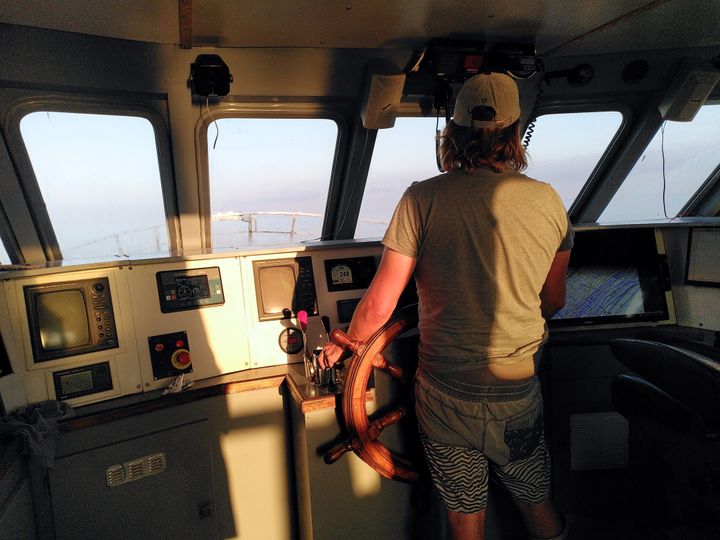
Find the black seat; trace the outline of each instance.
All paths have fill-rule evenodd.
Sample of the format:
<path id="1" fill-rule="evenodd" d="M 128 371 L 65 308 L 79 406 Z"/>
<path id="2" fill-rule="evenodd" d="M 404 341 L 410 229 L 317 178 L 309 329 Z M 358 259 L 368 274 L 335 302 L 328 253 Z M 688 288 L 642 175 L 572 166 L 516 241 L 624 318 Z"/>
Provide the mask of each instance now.
<path id="1" fill-rule="evenodd" d="M 631 339 L 617 339 L 610 342 L 612 353 L 632 372 L 615 375 L 612 381 L 612 400 L 617 411 L 629 420 L 630 428 L 631 471 L 637 480 L 634 484 L 642 495 L 653 498 L 654 515 L 662 518 L 667 526 L 689 527 L 694 531 L 716 531 L 720 525 L 720 376 L 720 364 L 704 356 L 678 347 L 650 341 Z"/>
<path id="2" fill-rule="evenodd" d="M 651 420 L 679 434 L 685 435 L 700 421 L 696 414 L 671 396 L 646 380 L 634 374 L 626 373 L 615 376 L 612 381 L 612 400 L 616 410 L 624 417 Z"/>
<path id="3" fill-rule="evenodd" d="M 710 429 L 720 429 L 720 363 L 697 353 L 677 347 L 657 342 L 634 339 L 614 339 L 610 344 L 613 354 L 630 370 L 667 394 L 701 418 L 703 423 Z"/>

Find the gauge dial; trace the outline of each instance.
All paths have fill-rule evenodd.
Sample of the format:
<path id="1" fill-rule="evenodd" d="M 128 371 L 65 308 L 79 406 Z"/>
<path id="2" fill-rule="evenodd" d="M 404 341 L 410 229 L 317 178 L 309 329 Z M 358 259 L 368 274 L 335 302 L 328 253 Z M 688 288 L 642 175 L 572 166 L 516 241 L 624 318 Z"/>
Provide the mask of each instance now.
<path id="1" fill-rule="evenodd" d="M 295 327 L 284 328 L 280 335 L 278 340 L 281 350 L 287 354 L 293 355 L 302 351 L 304 346 L 304 341 L 302 331 Z"/>

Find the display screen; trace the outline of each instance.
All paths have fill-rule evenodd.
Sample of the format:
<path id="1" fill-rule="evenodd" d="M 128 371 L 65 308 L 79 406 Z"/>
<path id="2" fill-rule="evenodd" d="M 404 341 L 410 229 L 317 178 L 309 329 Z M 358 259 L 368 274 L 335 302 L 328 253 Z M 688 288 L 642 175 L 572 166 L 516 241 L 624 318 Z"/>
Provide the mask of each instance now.
<path id="1" fill-rule="evenodd" d="M 568 275 L 568 282 L 566 298 L 566 306 L 556 314 L 555 318 L 560 319 L 615 316 L 620 315 L 626 316 L 639 314 L 643 313 L 643 299 L 637 268 L 612 266 L 600 266 L 592 268 L 570 268 Z"/>
<path id="2" fill-rule="evenodd" d="M 50 292 L 39 294 L 35 298 L 41 346 L 45 351 L 73 348 L 89 344 L 91 339 L 84 295 L 81 290 L 67 290 Z"/>
<path id="3" fill-rule="evenodd" d="M 161 311 L 167 313 L 210 307 L 224 304 L 224 295 L 219 266 L 195 269 L 182 269 L 157 272 L 156 277 L 158 289 L 158 298 Z"/>
<path id="4" fill-rule="evenodd" d="M 207 275 L 194 275 L 192 276 L 176 276 L 175 281 L 178 299 L 185 300 L 193 300 L 207 298 L 211 297 Z"/>
<path id="5" fill-rule="evenodd" d="M 259 268 L 260 293 L 262 302 L 263 310 L 266 314 L 281 314 L 284 309 L 292 309 L 295 293 L 296 278 L 293 266 L 285 265 Z"/>
<path id="6" fill-rule="evenodd" d="M 60 375 L 60 381 L 62 392 L 62 394 L 73 394 L 90 390 L 93 388 L 92 372 L 88 370 L 89 371 L 82 371 Z"/>
<path id="7" fill-rule="evenodd" d="M 659 254 L 654 229 L 616 229 L 612 230 L 582 231 L 577 233 L 569 264 L 565 307 L 558 312 L 550 321 L 551 326 L 585 325 L 645 321 L 659 321 L 669 319 L 666 293 L 669 289 L 668 275 L 663 256 Z"/>
<path id="8" fill-rule="evenodd" d="M 253 267 L 257 297 L 259 321 L 287 318 L 304 309 L 311 316 L 318 314 L 317 301 L 312 264 L 312 259 L 308 257 L 299 257 L 292 259 L 253 261 Z"/>
<path id="9" fill-rule="evenodd" d="M 325 268 L 328 290 L 332 292 L 336 291 L 366 289 L 369 286 L 376 272 L 376 267 L 375 258 L 370 256 L 352 258 L 325 260 Z"/>
<path id="10" fill-rule="evenodd" d="M 23 287 L 27 316 L 28 330 L 33 362 L 40 362 L 115 348 L 119 346 L 118 338 L 113 311 L 112 299 L 109 279 L 105 276 L 72 281 L 27 285 Z"/>

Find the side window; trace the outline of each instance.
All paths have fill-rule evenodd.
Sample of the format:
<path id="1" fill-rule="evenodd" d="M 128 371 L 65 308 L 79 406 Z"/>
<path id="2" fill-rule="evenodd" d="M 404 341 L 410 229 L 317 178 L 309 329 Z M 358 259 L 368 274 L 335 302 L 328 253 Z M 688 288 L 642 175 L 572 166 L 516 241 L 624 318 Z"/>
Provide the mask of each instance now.
<path id="1" fill-rule="evenodd" d="M 64 259 L 107 259 L 145 255 L 164 254 L 168 252 L 168 232 L 164 208 L 154 128 L 148 119 L 140 117 L 103 114 L 88 114 L 42 111 L 28 114 L 20 120 L 20 131 Z"/>
<path id="2" fill-rule="evenodd" d="M 705 182 L 720 162 L 717 151 L 720 134 L 720 104 L 704 105 L 691 122 L 666 122 L 654 137 L 598 220 L 607 223 L 626 223 L 631 221 L 662 220 L 675 217 L 690 199 Z"/>
<path id="3" fill-rule="evenodd" d="M 570 207 L 577 197 L 598 162 L 606 150 L 622 123 L 622 114 L 616 111 L 550 114 L 539 117 L 535 123 L 534 130 L 528 146 L 528 167 L 525 172 L 528 176 L 551 184 L 559 194 L 566 208 Z"/>
<path id="4" fill-rule="evenodd" d="M 10 264 L 10 258 L 2 242 L 0 240 L 0 264 Z"/>
<path id="5" fill-rule="evenodd" d="M 209 125 L 207 134 L 212 244 L 214 248 L 231 248 L 287 244 L 320 237 L 338 136 L 338 126 L 333 120 L 314 118 L 290 119 L 264 118 L 222 118 Z"/>
<path id="6" fill-rule="evenodd" d="M 436 117 L 399 117 L 393 128 L 379 130 L 377 136 L 355 234 L 355 238 L 378 237 L 383 236 L 398 202 L 404 192 L 413 182 L 423 180 L 441 174 L 437 167 L 435 141 Z M 444 119 L 439 128 L 444 127 Z"/>

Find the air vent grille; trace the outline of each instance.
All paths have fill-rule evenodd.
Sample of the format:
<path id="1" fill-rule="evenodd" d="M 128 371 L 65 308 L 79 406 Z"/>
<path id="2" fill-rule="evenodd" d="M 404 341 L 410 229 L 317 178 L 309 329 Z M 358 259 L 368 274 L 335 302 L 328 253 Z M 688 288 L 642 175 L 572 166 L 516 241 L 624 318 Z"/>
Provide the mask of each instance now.
<path id="1" fill-rule="evenodd" d="M 166 457 L 165 453 L 156 453 L 119 464 L 112 465 L 106 468 L 106 479 L 108 487 L 114 487 L 143 478 L 161 473 L 166 470 Z"/>

